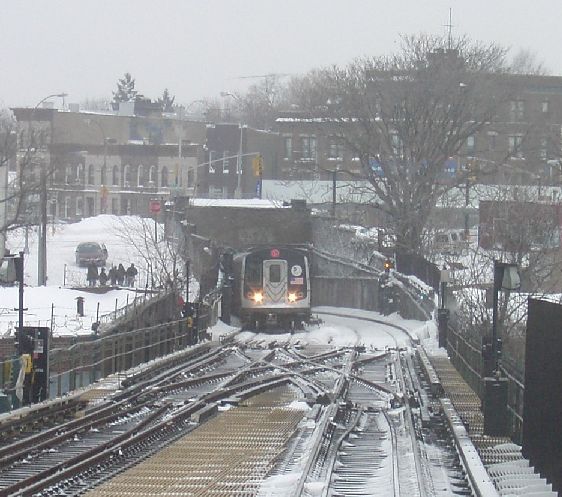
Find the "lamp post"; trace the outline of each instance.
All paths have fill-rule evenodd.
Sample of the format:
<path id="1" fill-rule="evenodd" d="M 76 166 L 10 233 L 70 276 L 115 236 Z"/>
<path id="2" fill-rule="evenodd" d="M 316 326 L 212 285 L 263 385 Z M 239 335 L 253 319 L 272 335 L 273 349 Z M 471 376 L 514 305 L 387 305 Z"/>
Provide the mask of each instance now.
<path id="1" fill-rule="evenodd" d="M 449 310 L 446 306 L 446 299 L 447 285 L 450 280 L 449 272 L 444 264 L 440 274 L 440 290 L 439 294 L 440 300 L 440 305 L 438 309 L 438 346 L 445 348 L 447 347 L 447 336 L 449 316 Z"/>
<path id="2" fill-rule="evenodd" d="M 234 194 L 235 198 L 242 198 L 241 179 L 243 170 L 243 166 L 242 162 L 243 158 L 243 127 L 242 122 L 239 122 L 240 135 L 239 140 L 239 144 L 237 158 L 237 180 L 235 192 Z M 231 97 L 237 101 L 241 101 L 239 97 L 229 92 L 220 92 L 221 97 Z"/>
<path id="3" fill-rule="evenodd" d="M 492 337 L 491 357 L 484 356 L 484 364 L 489 361 L 485 371 L 483 400 L 482 401 L 484 417 L 484 434 L 490 436 L 505 436 L 509 435 L 507 406 L 508 396 L 508 379 L 500 376 L 499 359 L 501 344 L 501 340 L 498 336 L 498 307 L 500 290 L 514 291 L 520 287 L 520 279 L 516 264 L 500 262 L 494 259 L 493 299 Z M 489 377 L 491 368 L 492 376 Z"/>
<path id="4" fill-rule="evenodd" d="M 498 317 L 499 295 L 499 290 L 505 290 L 510 291 L 520 289 L 520 277 L 518 271 L 517 264 L 511 263 L 505 263 L 495 260 L 494 261 L 493 301 L 492 332 L 492 341 L 491 352 L 493 368 L 494 373 L 499 371 L 499 356 L 501 348 L 501 338 L 498 337 Z"/>
<path id="5" fill-rule="evenodd" d="M 46 248 L 47 226 L 47 175 L 44 167 L 41 167 L 40 176 L 40 213 L 41 219 L 39 231 L 38 258 L 38 286 L 45 286 L 47 279 L 47 265 Z M 37 103 L 31 112 L 29 120 L 30 129 L 31 128 L 34 115 L 40 105 L 47 100 L 54 97 L 63 98 L 67 97 L 67 93 L 58 93 L 46 96 Z M 31 132 L 30 134 L 30 147 L 31 145 Z"/>

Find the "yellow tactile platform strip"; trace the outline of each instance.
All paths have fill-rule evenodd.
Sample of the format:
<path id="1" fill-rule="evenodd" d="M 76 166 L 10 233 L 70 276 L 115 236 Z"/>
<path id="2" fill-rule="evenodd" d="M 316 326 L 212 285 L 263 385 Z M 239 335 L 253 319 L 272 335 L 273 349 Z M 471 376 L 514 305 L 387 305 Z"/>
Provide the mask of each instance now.
<path id="1" fill-rule="evenodd" d="M 303 411 L 283 407 L 295 399 L 295 393 L 288 387 L 281 387 L 273 392 L 257 395 L 238 407 L 225 411 L 159 453 L 102 485 L 86 493 L 86 497 L 113 496 L 125 497 L 129 496 L 142 497 L 167 496 L 181 497 L 202 496 L 229 496 L 248 497 L 257 495 L 261 483 L 269 471 L 274 460 L 282 450 L 303 416 Z"/>

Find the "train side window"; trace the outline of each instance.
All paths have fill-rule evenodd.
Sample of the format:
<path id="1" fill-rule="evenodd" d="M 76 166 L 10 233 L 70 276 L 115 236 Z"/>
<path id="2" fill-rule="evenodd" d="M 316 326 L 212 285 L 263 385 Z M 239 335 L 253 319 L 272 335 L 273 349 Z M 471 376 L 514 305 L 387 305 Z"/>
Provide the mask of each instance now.
<path id="1" fill-rule="evenodd" d="M 273 265 L 271 265 L 269 269 L 269 281 L 273 283 L 279 283 L 281 280 L 281 266 L 277 264 Z"/>

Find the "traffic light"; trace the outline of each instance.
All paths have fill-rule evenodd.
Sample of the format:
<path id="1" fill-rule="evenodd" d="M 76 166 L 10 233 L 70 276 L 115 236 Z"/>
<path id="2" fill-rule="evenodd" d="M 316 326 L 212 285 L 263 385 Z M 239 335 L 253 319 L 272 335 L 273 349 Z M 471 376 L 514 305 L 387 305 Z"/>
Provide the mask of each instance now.
<path id="1" fill-rule="evenodd" d="M 261 155 L 257 155 L 252 161 L 252 163 L 253 171 L 255 176 L 262 176 L 263 172 L 263 159 Z"/>

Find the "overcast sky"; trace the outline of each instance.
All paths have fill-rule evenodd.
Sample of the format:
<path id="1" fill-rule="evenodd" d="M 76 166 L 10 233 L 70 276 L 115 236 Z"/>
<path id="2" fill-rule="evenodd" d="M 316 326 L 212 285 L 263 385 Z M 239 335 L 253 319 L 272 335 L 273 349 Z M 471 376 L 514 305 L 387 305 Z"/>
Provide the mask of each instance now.
<path id="1" fill-rule="evenodd" d="M 136 80 L 136 89 L 147 97 L 158 98 L 166 86 L 179 103 L 188 104 L 197 99 L 218 97 L 220 92 L 241 90 L 260 79 L 247 77 L 273 73 L 297 75 L 316 67 L 334 64 L 346 64 L 358 56 L 390 53 L 396 49 L 400 34 L 425 33 L 444 34 L 451 7 L 455 35 L 466 34 L 477 40 L 494 41 L 514 49 L 524 48 L 534 52 L 552 74 L 562 74 L 562 2 L 558 0 L 399 0 L 199 0 L 3 0 L 0 5 L 0 105 L 34 105 L 45 96 L 62 91 L 69 93 L 68 102 L 79 102 L 87 98 L 111 97 L 117 81 L 125 72 L 130 72 Z"/>

